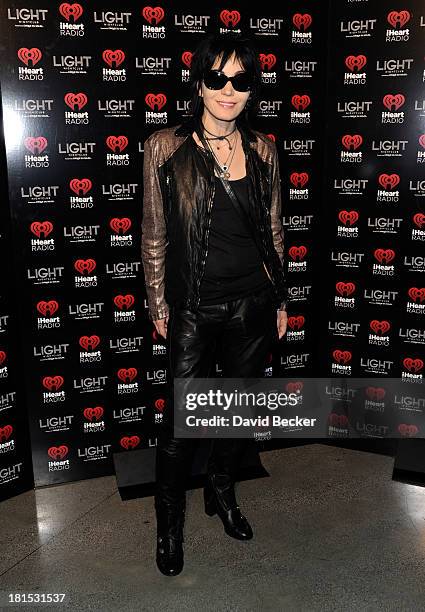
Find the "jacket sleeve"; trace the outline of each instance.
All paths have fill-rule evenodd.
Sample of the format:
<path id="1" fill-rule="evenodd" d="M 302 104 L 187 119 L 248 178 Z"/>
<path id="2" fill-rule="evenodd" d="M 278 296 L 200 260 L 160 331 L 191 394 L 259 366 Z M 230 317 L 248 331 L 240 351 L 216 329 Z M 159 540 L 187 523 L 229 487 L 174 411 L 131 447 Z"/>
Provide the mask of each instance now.
<path id="1" fill-rule="evenodd" d="M 276 145 L 273 141 L 272 183 L 272 196 L 270 212 L 271 222 L 271 227 L 274 247 L 279 257 L 283 271 L 285 262 L 284 253 L 284 233 L 281 221 L 282 203 L 280 170 L 278 153 Z M 286 310 L 288 300 L 286 298 L 279 307 L 279 310 Z"/>
<path id="2" fill-rule="evenodd" d="M 154 143 L 155 132 L 144 143 L 143 176 L 143 200 L 141 248 L 141 255 L 144 272 L 150 320 L 164 319 L 169 313 L 169 308 L 164 298 L 165 278 L 165 255 L 168 242 L 165 223 L 161 188 L 159 180 L 156 147 Z"/>

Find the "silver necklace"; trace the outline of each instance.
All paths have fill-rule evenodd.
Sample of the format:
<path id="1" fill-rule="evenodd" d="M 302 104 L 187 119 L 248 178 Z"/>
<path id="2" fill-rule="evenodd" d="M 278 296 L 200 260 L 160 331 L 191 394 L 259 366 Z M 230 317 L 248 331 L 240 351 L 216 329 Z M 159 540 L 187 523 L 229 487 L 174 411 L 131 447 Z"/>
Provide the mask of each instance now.
<path id="1" fill-rule="evenodd" d="M 221 163 L 215 154 L 209 142 L 207 140 L 207 144 L 219 167 L 220 176 L 225 177 L 223 178 L 230 179 L 230 174 L 229 170 L 235 154 L 237 146 L 230 147 L 229 143 L 230 150 L 231 148 L 229 155 L 226 160 L 224 164 Z M 233 144 L 234 146 L 236 143 L 238 134 L 236 133 Z M 231 156 L 230 162 L 228 163 L 230 156 Z"/>

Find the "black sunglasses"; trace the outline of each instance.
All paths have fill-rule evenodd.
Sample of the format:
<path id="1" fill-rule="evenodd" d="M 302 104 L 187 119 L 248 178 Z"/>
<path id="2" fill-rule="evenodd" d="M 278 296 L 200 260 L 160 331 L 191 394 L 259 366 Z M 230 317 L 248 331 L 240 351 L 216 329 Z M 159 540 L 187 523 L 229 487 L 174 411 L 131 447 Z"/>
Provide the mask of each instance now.
<path id="1" fill-rule="evenodd" d="M 231 77 L 227 76 L 224 72 L 215 70 L 208 70 L 203 77 L 203 82 L 208 89 L 217 90 L 223 89 L 229 80 L 230 80 L 234 89 L 240 92 L 245 92 L 250 91 L 253 85 L 252 77 L 246 72 L 239 73 Z"/>

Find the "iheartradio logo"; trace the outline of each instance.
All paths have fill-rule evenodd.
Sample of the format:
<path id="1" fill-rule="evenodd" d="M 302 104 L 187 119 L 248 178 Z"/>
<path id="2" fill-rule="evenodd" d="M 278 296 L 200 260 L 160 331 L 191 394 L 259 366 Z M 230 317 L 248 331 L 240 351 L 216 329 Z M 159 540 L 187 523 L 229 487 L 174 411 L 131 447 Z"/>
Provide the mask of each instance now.
<path id="1" fill-rule="evenodd" d="M 119 379 L 125 383 L 130 383 L 136 378 L 137 374 L 137 369 L 132 367 L 130 368 L 122 368 L 118 370 L 117 375 Z"/>
<path id="2" fill-rule="evenodd" d="M 387 264 L 394 260 L 395 256 L 395 252 L 394 250 L 389 248 L 385 249 L 381 248 L 376 248 L 373 253 L 375 258 L 379 263 L 383 264 Z"/>
<path id="3" fill-rule="evenodd" d="M 161 93 L 156 94 L 150 93 L 148 93 L 145 97 L 145 102 L 153 111 L 156 107 L 159 112 L 162 108 L 163 108 L 167 101 L 165 94 Z"/>
<path id="4" fill-rule="evenodd" d="M 79 342 L 80 345 L 84 350 L 89 351 L 95 350 L 100 343 L 100 337 L 96 335 L 91 335 L 93 336 L 84 336 L 80 337 Z"/>
<path id="5" fill-rule="evenodd" d="M 154 403 L 154 405 L 155 409 L 162 413 L 165 407 L 165 402 L 164 398 L 157 398 Z"/>
<path id="6" fill-rule="evenodd" d="M 311 15 L 309 14 L 305 14 L 297 13 L 293 15 L 292 22 L 295 27 L 299 30 L 302 31 L 306 31 L 311 25 L 313 20 Z"/>
<path id="7" fill-rule="evenodd" d="M 351 295 L 355 292 L 355 283 L 351 282 L 346 282 L 338 281 L 335 286 L 336 288 L 336 292 L 340 295 L 344 297 L 347 297 Z"/>
<path id="8" fill-rule="evenodd" d="M 104 412 L 104 408 L 100 406 L 95 406 L 97 407 L 87 407 L 83 410 L 83 414 L 86 419 L 91 422 L 95 421 L 99 421 L 103 416 Z"/>
<path id="9" fill-rule="evenodd" d="M 85 275 L 89 275 L 96 267 L 96 263 L 94 259 L 90 258 L 86 259 L 80 259 L 76 260 L 74 264 L 74 267 L 80 274 Z"/>
<path id="10" fill-rule="evenodd" d="M 341 140 L 342 143 L 345 149 L 349 150 L 356 150 L 362 145 L 363 141 L 363 139 L 361 135 L 357 134 L 353 135 L 344 135 Z"/>
<path id="11" fill-rule="evenodd" d="M 71 190 L 79 196 L 87 194 L 92 188 L 92 181 L 88 178 L 79 179 L 75 178 L 70 181 L 69 185 Z"/>
<path id="12" fill-rule="evenodd" d="M 408 436 L 411 437 L 416 436 L 419 432 L 419 430 L 417 426 L 412 424 L 400 423 L 397 428 L 397 430 L 400 434 L 400 435 L 404 437 Z"/>
<path id="13" fill-rule="evenodd" d="M 192 57 L 193 59 L 193 53 L 189 51 L 184 51 L 182 54 L 181 58 L 183 63 L 189 68 L 191 67 Z"/>
<path id="14" fill-rule="evenodd" d="M 106 64 L 111 68 L 118 68 L 122 64 L 125 59 L 125 54 L 121 49 L 113 50 L 107 49 L 102 52 L 102 57 Z"/>
<path id="15" fill-rule="evenodd" d="M 128 145 L 128 138 L 125 136 L 108 136 L 106 139 L 106 143 L 109 148 L 115 153 L 119 153 L 123 151 Z"/>
<path id="16" fill-rule="evenodd" d="M 77 93 L 69 92 L 65 94 L 64 99 L 65 103 L 74 111 L 80 111 L 87 104 L 88 100 L 87 95 L 81 92 Z"/>
<path id="17" fill-rule="evenodd" d="M 0 443 L 5 442 L 10 438 L 13 432 L 13 428 L 12 425 L 8 424 L 3 427 L 0 427 Z"/>
<path id="18" fill-rule="evenodd" d="M 41 50 L 35 47 L 31 48 L 21 47 L 17 53 L 18 57 L 26 66 L 33 67 L 41 60 L 42 54 Z"/>
<path id="19" fill-rule="evenodd" d="M 299 245 L 301 246 L 294 246 L 290 247 L 288 251 L 289 255 L 293 261 L 301 261 L 306 257 L 307 253 L 307 247 L 303 245 Z"/>
<path id="20" fill-rule="evenodd" d="M 130 450 L 135 448 L 139 445 L 141 440 L 139 436 L 138 435 L 134 435 L 132 436 L 125 436 L 120 439 L 120 445 L 126 450 Z"/>
<path id="21" fill-rule="evenodd" d="M 424 367 L 424 363 L 422 359 L 418 358 L 415 358 L 407 357 L 403 359 L 403 366 L 410 372 L 416 373 L 420 372 L 423 368 Z"/>
<path id="22" fill-rule="evenodd" d="M 425 134 L 421 134 L 419 137 L 418 141 L 421 146 L 425 149 Z"/>
<path id="23" fill-rule="evenodd" d="M 408 295 L 414 302 L 425 303 L 425 287 L 422 288 L 412 287 L 408 289 Z"/>
<path id="24" fill-rule="evenodd" d="M 356 56 L 350 55 L 345 58 L 345 64 L 348 69 L 352 72 L 360 72 L 366 64 L 367 60 L 366 56 L 361 54 Z"/>
<path id="25" fill-rule="evenodd" d="M 110 222 L 110 227 L 115 233 L 119 234 L 123 234 L 127 233 L 129 229 L 130 229 L 132 224 L 130 219 L 128 218 L 113 218 Z"/>
<path id="26" fill-rule="evenodd" d="M 393 190 L 400 182 L 400 177 L 399 175 L 394 173 L 389 175 L 390 174 L 383 173 L 378 177 L 378 181 L 381 187 L 382 187 L 386 190 Z"/>
<path id="27" fill-rule="evenodd" d="M 130 294 L 123 295 L 119 295 L 115 296 L 113 301 L 114 301 L 115 306 L 120 310 L 128 310 L 134 305 L 135 301 L 134 296 Z"/>
<path id="28" fill-rule="evenodd" d="M 53 316 L 57 311 L 59 307 L 59 303 L 55 300 L 51 300 L 47 301 L 43 300 L 37 303 L 36 307 L 38 312 L 44 316 Z"/>
<path id="29" fill-rule="evenodd" d="M 304 385 L 303 381 L 292 381 L 284 385 L 284 389 L 289 393 L 302 393 L 304 386 Z"/>
<path id="30" fill-rule="evenodd" d="M 405 96 L 402 94 L 386 94 L 383 98 L 383 103 L 386 108 L 390 111 L 396 111 L 400 108 L 405 104 Z"/>
<path id="31" fill-rule="evenodd" d="M 415 225 L 420 229 L 424 228 L 425 226 L 425 214 L 423 213 L 416 213 L 412 218 Z"/>
<path id="32" fill-rule="evenodd" d="M 268 138 L 274 142 L 276 142 L 276 136 L 274 134 L 268 133 L 269 134 L 265 134 Z"/>
<path id="33" fill-rule="evenodd" d="M 240 12 L 236 10 L 229 11 L 225 9 L 220 12 L 219 16 L 222 23 L 228 28 L 232 28 L 236 26 L 239 22 L 241 18 Z"/>
<path id="34" fill-rule="evenodd" d="M 333 359 L 338 363 L 341 364 L 346 364 L 350 362 L 352 358 L 352 354 L 349 350 L 342 351 L 338 349 L 337 349 L 332 352 Z"/>
<path id="35" fill-rule="evenodd" d="M 54 446 L 50 447 L 49 448 L 47 452 L 49 457 L 54 460 L 63 460 L 67 455 L 69 451 L 69 449 L 67 445 L 62 445 L 58 446 Z"/>
<path id="36" fill-rule="evenodd" d="M 32 153 L 35 155 L 40 154 L 45 150 L 48 144 L 48 139 L 42 136 L 35 137 L 29 137 L 25 138 L 24 143 L 25 147 Z"/>
<path id="37" fill-rule="evenodd" d="M 309 180 L 309 176 L 307 172 L 297 173 L 299 172 L 293 172 L 290 176 L 290 181 L 295 188 L 301 188 L 305 186 L 308 182 Z"/>
<path id="38" fill-rule="evenodd" d="M 75 23 L 79 19 L 83 13 L 83 8 L 80 4 L 76 3 L 71 4 L 67 3 L 61 3 L 59 7 L 59 11 L 62 16 L 66 21 Z"/>
<path id="39" fill-rule="evenodd" d="M 261 53 L 259 55 L 259 60 L 261 67 L 262 71 L 267 70 L 271 70 L 276 63 L 276 56 L 271 53 L 267 54 Z"/>
<path id="40" fill-rule="evenodd" d="M 165 13 L 163 8 L 158 6 L 156 7 L 147 6 L 142 9 L 142 15 L 147 22 L 151 25 L 157 25 L 164 19 Z"/>
<path id="41" fill-rule="evenodd" d="M 388 13 L 387 18 L 388 23 L 395 29 L 401 29 L 409 21 L 411 16 L 409 11 L 405 10 L 399 11 L 392 11 Z"/>
<path id="42" fill-rule="evenodd" d="M 6 360 L 7 356 L 6 352 L 2 350 L 0 350 L 0 365 L 4 365 L 3 364 Z"/>
<path id="43" fill-rule="evenodd" d="M 366 397 L 370 400 L 373 401 L 381 401 L 385 398 L 386 392 L 384 388 L 376 387 L 366 387 L 365 392 Z"/>
<path id="44" fill-rule="evenodd" d="M 333 413 L 330 413 L 327 419 L 329 426 L 336 428 L 341 428 L 348 427 L 349 423 L 349 419 L 348 419 L 347 415 L 342 414 L 338 414 L 331 412 Z"/>
<path id="45" fill-rule="evenodd" d="M 305 322 L 305 317 L 301 315 L 297 315 L 299 316 L 292 316 L 288 317 L 288 325 L 291 329 L 298 330 L 302 328 L 304 326 Z"/>
<path id="46" fill-rule="evenodd" d="M 381 321 L 376 320 L 372 320 L 371 322 L 370 320 L 370 327 L 372 331 L 376 334 L 382 335 L 387 333 L 390 329 L 391 326 L 389 322 L 385 320 Z"/>
<path id="47" fill-rule="evenodd" d="M 349 211 L 345 210 L 341 210 L 338 214 L 338 219 L 346 226 L 352 226 L 357 222 L 359 218 L 359 214 L 357 211 L 353 210 Z"/>
<path id="48" fill-rule="evenodd" d="M 31 232 L 39 238 L 46 238 L 53 230 L 53 223 L 49 221 L 42 221 L 44 222 L 37 221 L 33 221 L 30 226 Z"/>
<path id="49" fill-rule="evenodd" d="M 63 386 L 64 382 L 64 378 L 59 375 L 55 375 L 57 376 L 47 376 L 43 377 L 42 382 L 43 387 L 44 387 L 50 391 L 57 391 Z"/>
<path id="50" fill-rule="evenodd" d="M 303 111 L 310 105 L 311 101 L 311 97 L 305 94 L 303 95 L 299 95 L 295 94 L 297 95 L 292 96 L 291 101 L 293 107 L 298 111 Z"/>

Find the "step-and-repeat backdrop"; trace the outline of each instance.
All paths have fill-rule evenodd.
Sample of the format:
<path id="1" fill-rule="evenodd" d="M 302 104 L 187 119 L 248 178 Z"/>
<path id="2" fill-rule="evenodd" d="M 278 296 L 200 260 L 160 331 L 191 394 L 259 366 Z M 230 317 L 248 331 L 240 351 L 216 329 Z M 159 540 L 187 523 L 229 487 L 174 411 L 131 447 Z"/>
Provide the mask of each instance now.
<path id="1" fill-rule="evenodd" d="M 18 318 L 16 312 L 17 289 L 13 273 L 14 267 L 11 263 L 11 228 L 9 208 L 3 204 L 8 202 L 6 177 L 4 170 L 0 175 L 0 190 L 2 205 L 0 209 L 0 261 L 9 263 L 2 268 L 2 282 L 0 286 L 0 501 L 27 490 L 33 486 L 33 474 L 25 395 L 22 388 L 23 374 L 19 367 L 20 347 L 17 341 L 18 327 Z M 0 162 L 5 169 L 6 161 L 4 143 L 0 142 Z M 0 107 L 0 123 L 2 113 Z"/>
<path id="2" fill-rule="evenodd" d="M 349 377 L 396 378 L 405 383 L 406 392 L 397 394 L 395 401 L 399 414 L 397 436 L 425 436 L 411 423 L 413 415 L 424 412 L 425 402 L 407 390 L 423 384 L 425 360 L 425 278 L 425 208 L 425 6 L 423 2 L 342 1 L 332 0 L 330 10 L 329 52 L 327 66 L 327 125 L 320 257 L 322 309 L 320 329 L 322 353 L 320 362 L 322 375 Z M 368 388 L 363 421 L 356 425 L 359 432 L 379 438 L 391 435 L 385 404 L 385 390 L 377 384 Z M 347 420 L 343 412 L 335 410 L 333 426 L 334 434 L 342 437 L 347 430 Z M 347 399 L 339 387 L 329 392 L 332 399 Z"/>
<path id="3" fill-rule="evenodd" d="M 0 204 L 10 208 L 13 234 L 7 248 L 16 256 L 17 293 L 12 304 L 19 318 L 20 382 L 26 395 L 36 486 L 113 473 L 112 453 L 154 447 L 166 399 L 167 357 L 164 343 L 149 320 L 140 249 L 143 187 L 142 174 L 144 140 L 155 130 L 180 123 L 190 114 L 188 78 L 193 50 L 206 33 L 240 31 L 253 36 L 262 66 L 263 93 L 255 128 L 267 133 L 278 144 L 281 164 L 290 291 L 294 299 L 287 338 L 273 348 L 265 376 L 280 375 L 291 365 L 302 376 L 314 372 L 312 308 L 314 277 L 311 254 L 319 246 L 312 230 L 320 202 L 325 103 L 326 10 L 314 2 L 287 3 L 285 7 L 246 9 L 244 4 L 202 6 L 194 2 L 166 2 L 159 5 L 101 2 L 79 3 L 2 2 L 1 19 L 3 48 L 0 68 L 8 176 L 8 198 Z M 0 427 L 13 416 L 13 407 L 0 412 Z M 300 270 L 300 260 L 308 261 L 308 269 Z M 220 376 L 220 359 L 217 355 L 216 374 Z"/>
<path id="4" fill-rule="evenodd" d="M 291 298 L 287 335 L 272 351 L 265 376 L 389 376 L 423 377 L 423 260 L 424 131 L 424 12 L 421 1 L 411 0 L 396 8 L 383 2 L 341 0 L 328 3 L 295 0 L 276 7 L 251 7 L 238 2 L 205 7 L 195 3 L 142 4 L 9 2 L 1 0 L 2 55 L 0 68 L 7 162 L 8 196 L 0 205 L 9 207 L 13 227 L 7 250 L 14 254 L 13 275 L 18 289 L 12 306 L 19 320 L 20 380 L 27 406 L 36 484 L 41 485 L 112 473 L 112 453 L 154 447 L 166 396 L 167 358 L 165 346 L 149 321 L 140 252 L 143 142 L 157 128 L 176 125 L 190 113 L 187 83 L 193 49 L 207 32 L 241 30 L 254 38 L 262 66 L 263 94 L 255 126 L 275 140 L 280 154 L 288 284 Z M 13 405 L 0 412 L 0 428 L 13 417 Z M 345 424 L 336 414 L 332 427 Z M 221 375 L 218 357 L 215 374 Z M 14 461 L 5 453 L 0 460 Z"/>

